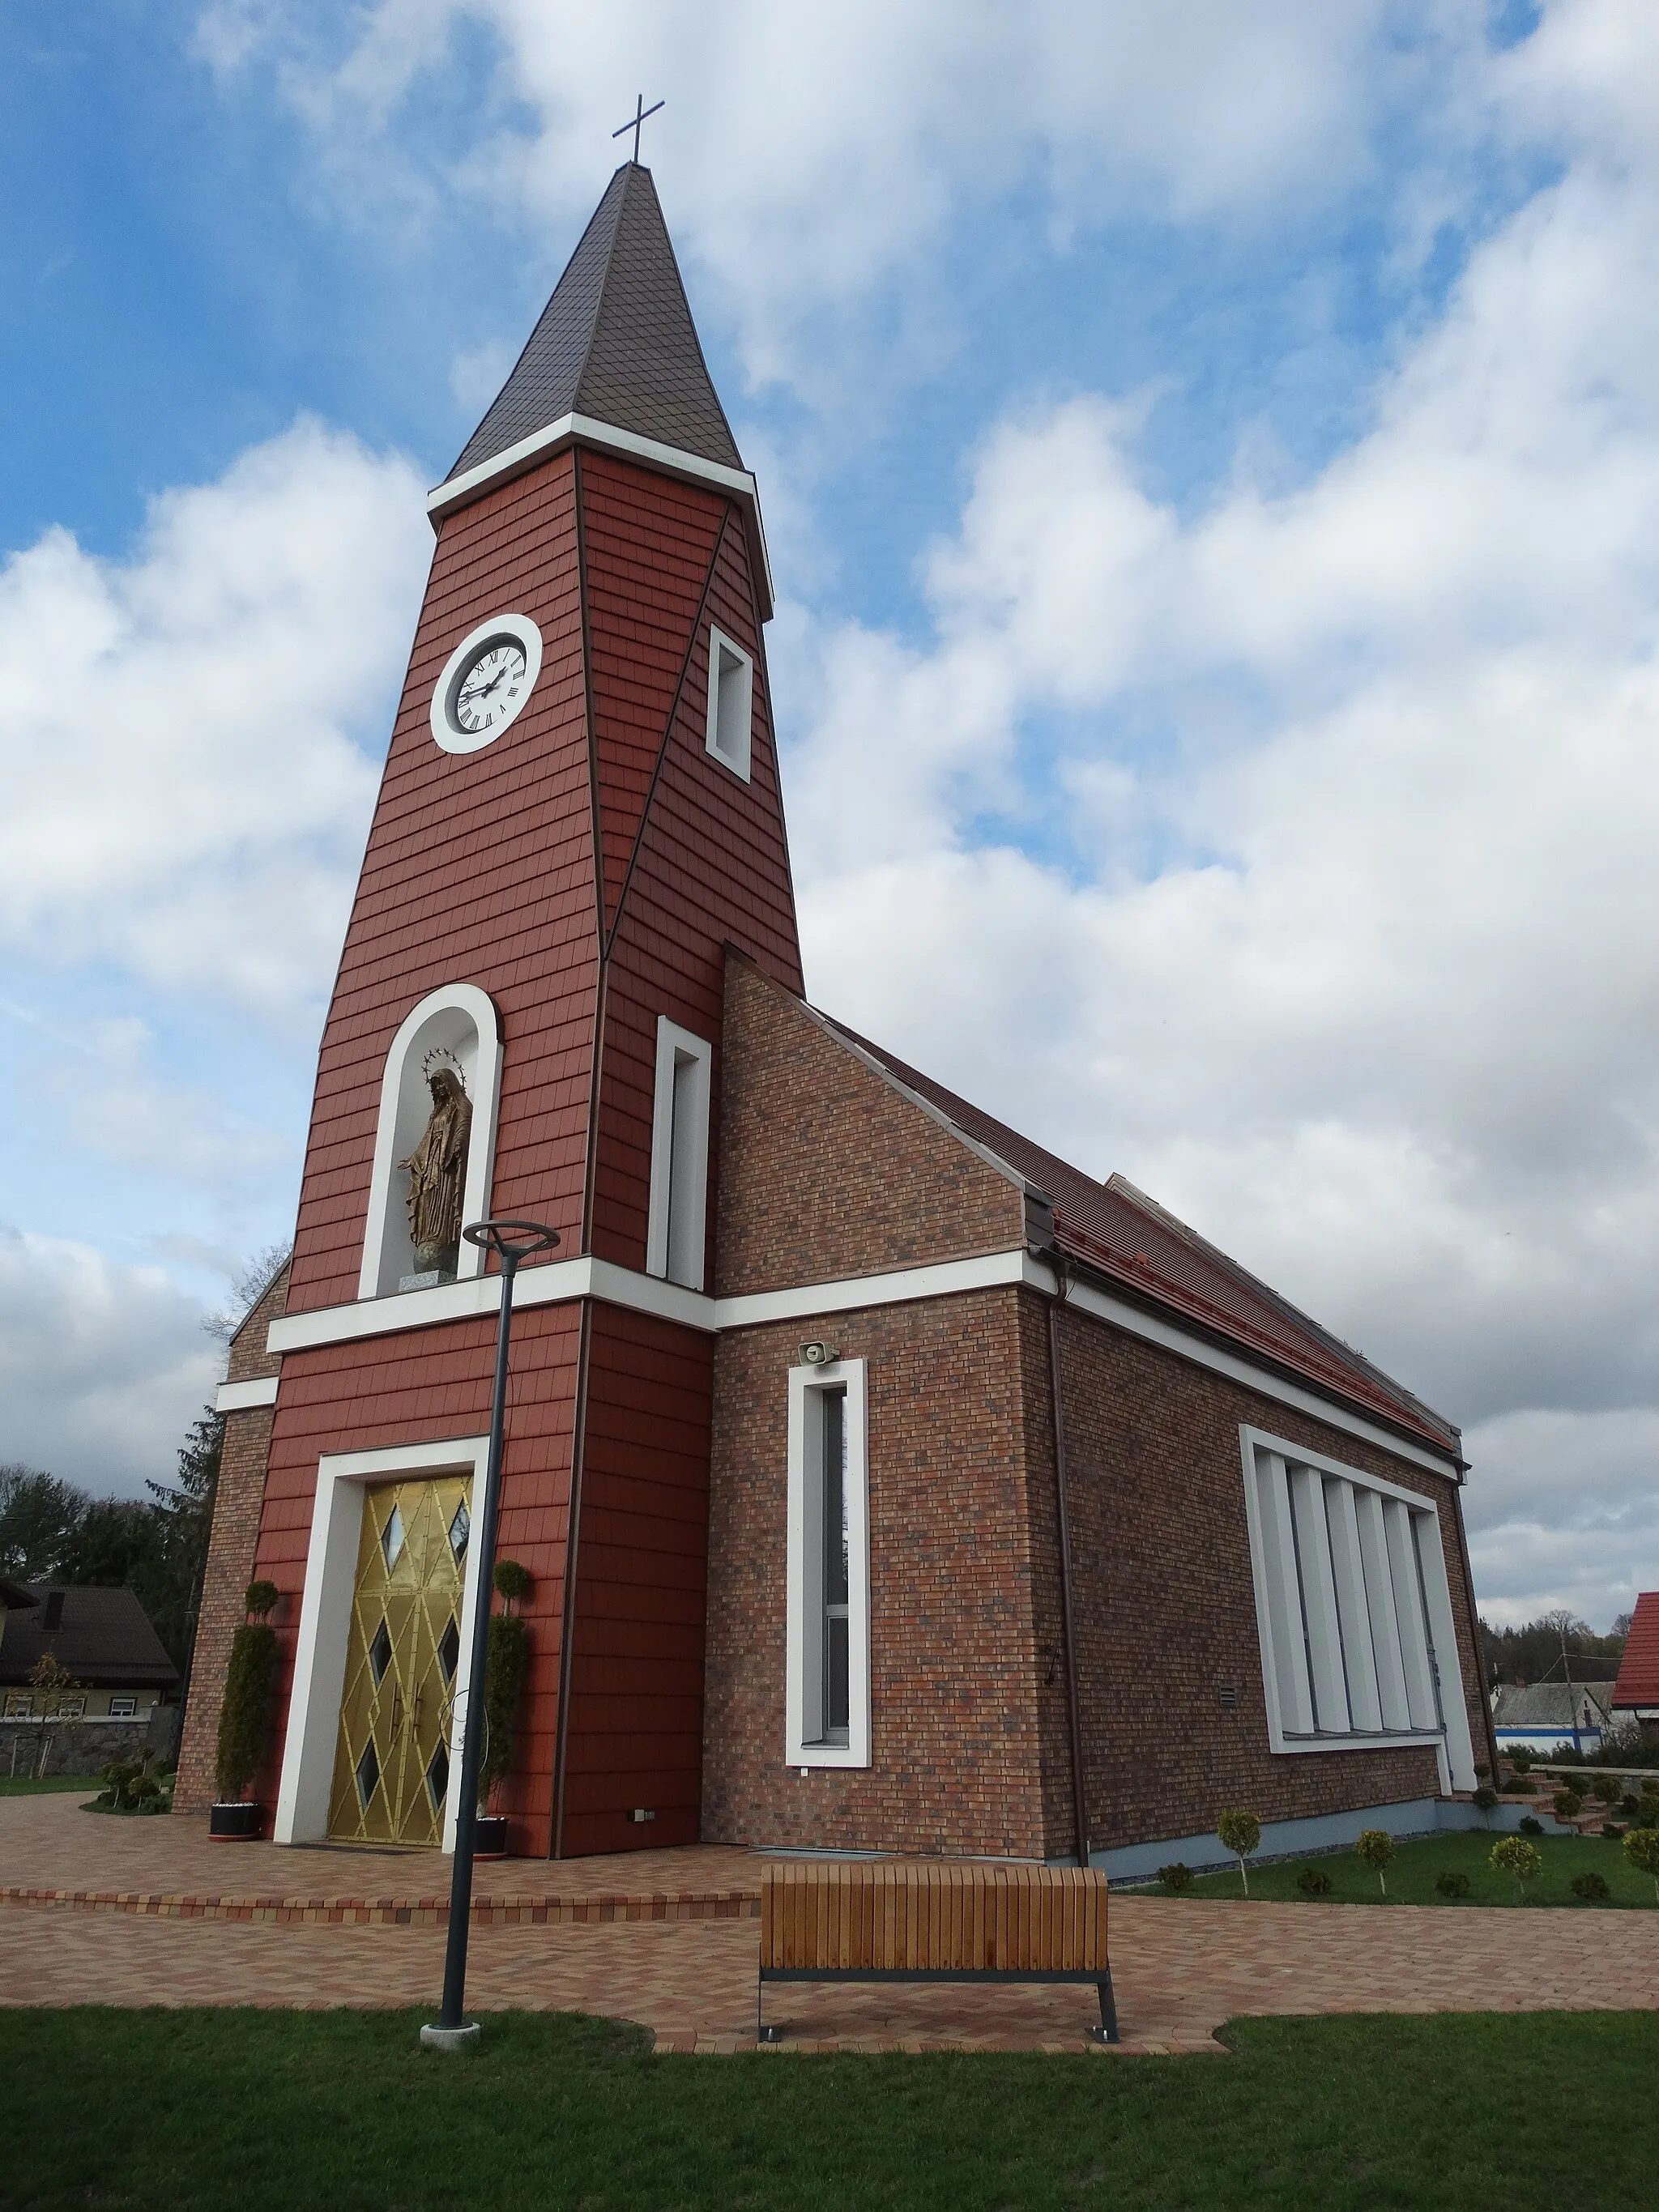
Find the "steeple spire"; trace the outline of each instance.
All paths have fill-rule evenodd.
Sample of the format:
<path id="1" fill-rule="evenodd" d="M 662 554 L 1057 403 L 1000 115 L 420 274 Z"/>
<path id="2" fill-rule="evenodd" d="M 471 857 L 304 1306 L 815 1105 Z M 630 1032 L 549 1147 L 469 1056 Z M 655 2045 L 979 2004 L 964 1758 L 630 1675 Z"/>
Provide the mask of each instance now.
<path id="1" fill-rule="evenodd" d="M 741 459 L 708 373 L 649 169 L 629 161 L 617 169 L 507 382 L 449 472 L 452 481 L 570 414 L 586 416 L 726 467 L 742 469 Z"/>

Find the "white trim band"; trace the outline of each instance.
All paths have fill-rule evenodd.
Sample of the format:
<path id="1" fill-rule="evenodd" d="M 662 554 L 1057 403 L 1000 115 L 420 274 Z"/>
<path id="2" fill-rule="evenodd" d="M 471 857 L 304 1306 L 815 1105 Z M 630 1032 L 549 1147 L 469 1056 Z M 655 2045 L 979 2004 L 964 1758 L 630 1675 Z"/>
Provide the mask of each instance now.
<path id="1" fill-rule="evenodd" d="M 753 549 L 757 555 L 763 620 L 770 619 L 775 596 L 755 477 L 748 471 L 730 467 L 581 414 L 570 413 L 520 440 L 497 454 L 434 488 L 427 496 L 427 510 L 433 526 L 497 483 L 526 472 L 564 447 L 580 441 L 605 448 L 696 483 L 708 484 L 744 501 L 753 521 Z"/>
<path id="2" fill-rule="evenodd" d="M 219 1414 L 274 1406 L 277 1397 L 278 1376 L 273 1376 L 220 1385 L 214 1408 Z"/>
<path id="3" fill-rule="evenodd" d="M 521 1307 L 592 1297 L 710 1333 L 1012 1285 L 1054 1295 L 1058 1286 L 1053 1272 L 1022 1248 L 911 1268 L 716 1299 L 591 1256 L 540 1265 L 520 1272 L 514 1302 Z M 1455 1459 L 1395 1434 L 1346 1407 L 1121 1300 L 1074 1280 L 1066 1304 L 1443 1478 L 1458 1479 Z M 267 1349 L 282 1353 L 497 1313 L 500 1278 L 490 1277 L 287 1316 L 270 1323 Z"/>

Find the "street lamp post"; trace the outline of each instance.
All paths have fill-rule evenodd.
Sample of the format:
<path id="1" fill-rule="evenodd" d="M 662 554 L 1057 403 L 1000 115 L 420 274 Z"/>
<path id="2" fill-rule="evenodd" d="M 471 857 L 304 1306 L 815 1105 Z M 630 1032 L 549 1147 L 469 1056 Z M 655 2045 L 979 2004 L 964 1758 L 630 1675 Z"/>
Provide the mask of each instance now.
<path id="1" fill-rule="evenodd" d="M 425 2046 L 453 2051 L 474 2045 L 481 2035 L 477 2022 L 463 2022 L 472 1883 L 477 1781 L 483 1744 L 483 1706 L 501 1484 L 510 1334 L 516 1273 L 524 1259 L 558 1245 L 558 1233 L 541 1224 L 515 1219 L 469 1224 L 462 1232 L 466 1240 L 496 1255 L 501 1268 L 501 1291 L 490 1430 L 482 1511 L 479 1517 L 472 1636 L 465 1701 L 443 1996 L 439 2021 L 422 2026 L 419 2040 Z"/>

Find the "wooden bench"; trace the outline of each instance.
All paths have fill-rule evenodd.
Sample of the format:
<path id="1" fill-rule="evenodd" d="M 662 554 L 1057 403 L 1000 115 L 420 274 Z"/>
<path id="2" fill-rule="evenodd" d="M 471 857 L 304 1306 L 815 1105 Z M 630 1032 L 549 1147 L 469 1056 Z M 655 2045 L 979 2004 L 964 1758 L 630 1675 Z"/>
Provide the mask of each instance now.
<path id="1" fill-rule="evenodd" d="M 1102 2017 L 1094 2039 L 1115 2044 L 1118 2032 L 1107 1943 L 1108 1881 L 1098 1872 L 1005 1863 L 784 1862 L 763 1869 L 757 2040 L 778 2041 L 782 2033 L 763 2024 L 763 1987 L 769 1982 L 921 1981 L 1095 1984 Z"/>

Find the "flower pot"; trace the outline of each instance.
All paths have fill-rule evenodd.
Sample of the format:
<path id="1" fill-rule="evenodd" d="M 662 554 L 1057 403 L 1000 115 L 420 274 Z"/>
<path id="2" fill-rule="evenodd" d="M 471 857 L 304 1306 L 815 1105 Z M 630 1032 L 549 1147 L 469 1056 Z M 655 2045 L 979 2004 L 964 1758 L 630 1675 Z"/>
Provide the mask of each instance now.
<path id="1" fill-rule="evenodd" d="M 503 1859 L 507 1854 L 507 1837 L 508 1821 L 506 1815 L 477 1815 L 474 1823 L 474 1858 Z"/>
<path id="2" fill-rule="evenodd" d="M 261 1803 L 249 1802 L 214 1802 L 210 1808 L 210 1838 L 227 1840 L 256 1840 L 261 1836 L 266 1810 Z"/>

